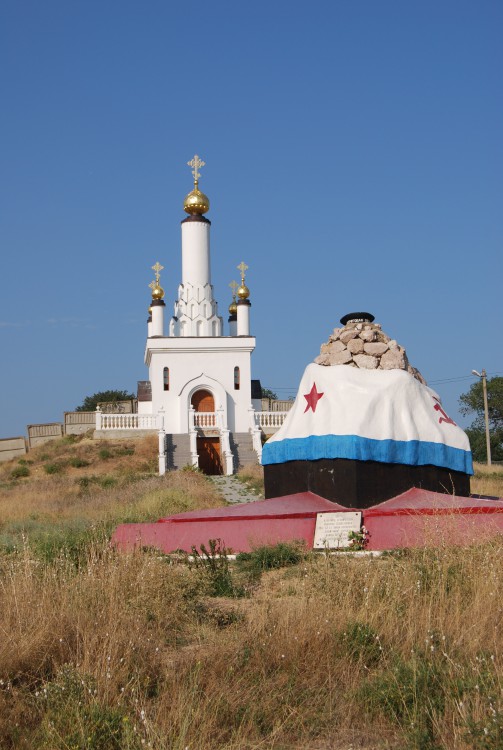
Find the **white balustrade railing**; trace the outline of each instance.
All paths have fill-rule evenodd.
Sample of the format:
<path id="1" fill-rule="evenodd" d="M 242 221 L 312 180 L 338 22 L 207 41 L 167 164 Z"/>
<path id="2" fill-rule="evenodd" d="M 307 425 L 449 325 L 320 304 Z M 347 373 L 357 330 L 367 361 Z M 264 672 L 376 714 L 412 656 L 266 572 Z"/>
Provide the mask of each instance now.
<path id="1" fill-rule="evenodd" d="M 136 413 L 128 414 L 117 414 L 103 413 L 99 411 L 96 414 L 96 430 L 152 430 L 159 429 L 159 419 L 157 414 L 140 414 Z"/>
<path id="2" fill-rule="evenodd" d="M 219 420 L 219 412 L 194 412 L 194 428 L 210 428 L 216 429 L 220 427 Z"/>
<path id="3" fill-rule="evenodd" d="M 279 412 L 281 411 L 264 411 L 262 412 L 255 412 L 255 417 L 257 425 L 265 431 L 270 429 L 276 430 L 281 427 L 289 411 Z"/>

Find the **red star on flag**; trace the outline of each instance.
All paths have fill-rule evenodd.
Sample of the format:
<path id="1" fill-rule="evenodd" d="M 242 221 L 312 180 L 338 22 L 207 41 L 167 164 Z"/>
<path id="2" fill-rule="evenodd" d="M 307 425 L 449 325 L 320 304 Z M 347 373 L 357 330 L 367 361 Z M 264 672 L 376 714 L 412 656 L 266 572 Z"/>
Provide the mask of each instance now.
<path id="1" fill-rule="evenodd" d="M 317 392 L 316 383 L 314 383 L 309 394 L 304 394 L 304 398 L 306 399 L 307 403 L 304 413 L 306 413 L 310 407 L 314 413 L 316 410 L 317 404 L 319 400 L 324 395 L 323 391 L 322 393 Z"/>

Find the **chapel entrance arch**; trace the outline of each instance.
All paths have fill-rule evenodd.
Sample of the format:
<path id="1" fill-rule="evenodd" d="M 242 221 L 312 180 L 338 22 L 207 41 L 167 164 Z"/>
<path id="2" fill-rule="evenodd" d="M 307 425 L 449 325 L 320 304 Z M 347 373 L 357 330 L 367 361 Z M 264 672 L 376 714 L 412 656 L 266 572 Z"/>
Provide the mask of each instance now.
<path id="1" fill-rule="evenodd" d="M 215 404 L 213 394 L 209 391 L 205 389 L 201 389 L 194 392 L 191 398 L 191 404 L 196 412 L 215 412 Z"/>
<path id="2" fill-rule="evenodd" d="M 215 436 L 198 435 L 197 440 L 198 466 L 200 470 L 207 475 L 217 475 L 222 474 L 222 469 L 220 445 L 220 438 Z M 209 391 L 205 389 L 199 389 L 193 393 L 191 400 L 191 404 L 196 413 L 215 413 L 215 404 L 213 394 Z"/>

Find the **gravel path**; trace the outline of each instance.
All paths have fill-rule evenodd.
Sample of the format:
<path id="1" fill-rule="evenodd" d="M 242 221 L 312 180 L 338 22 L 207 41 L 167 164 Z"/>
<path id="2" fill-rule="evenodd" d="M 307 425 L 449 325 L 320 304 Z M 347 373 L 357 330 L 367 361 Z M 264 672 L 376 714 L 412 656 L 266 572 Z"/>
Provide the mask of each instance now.
<path id="1" fill-rule="evenodd" d="M 246 503 L 264 499 L 261 495 L 256 492 L 250 487 L 236 478 L 236 476 L 213 476 L 209 478 L 215 485 L 220 493 L 228 503 L 233 504 Z"/>

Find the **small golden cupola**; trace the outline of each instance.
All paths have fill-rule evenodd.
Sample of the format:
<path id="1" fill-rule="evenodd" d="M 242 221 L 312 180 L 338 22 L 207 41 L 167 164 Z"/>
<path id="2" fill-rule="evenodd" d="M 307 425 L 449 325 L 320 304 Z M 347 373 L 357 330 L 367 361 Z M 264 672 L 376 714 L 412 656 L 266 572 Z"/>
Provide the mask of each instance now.
<path id="1" fill-rule="evenodd" d="M 184 201 L 184 211 L 190 215 L 196 216 L 205 214 L 209 209 L 210 205 L 209 198 L 202 192 L 198 188 L 199 179 L 200 175 L 199 168 L 205 166 L 205 162 L 200 159 L 197 154 L 196 154 L 192 160 L 186 163 L 191 167 L 194 180 L 194 188 L 186 197 Z"/>
<path id="2" fill-rule="evenodd" d="M 237 267 L 241 274 L 241 284 L 237 290 L 237 295 L 240 300 L 247 300 L 250 295 L 250 291 L 245 283 L 245 272 L 249 267 L 242 261 L 240 265 Z"/>
<path id="3" fill-rule="evenodd" d="M 155 280 L 150 283 L 149 286 L 152 291 L 152 300 L 162 300 L 165 294 L 164 290 L 160 285 L 160 271 L 165 268 L 157 261 L 155 265 L 151 268 L 154 270 L 156 276 Z"/>
<path id="4" fill-rule="evenodd" d="M 232 290 L 232 301 L 228 308 L 230 316 L 236 316 L 237 314 L 236 290 L 239 286 L 237 282 L 233 280 L 229 285 Z"/>

